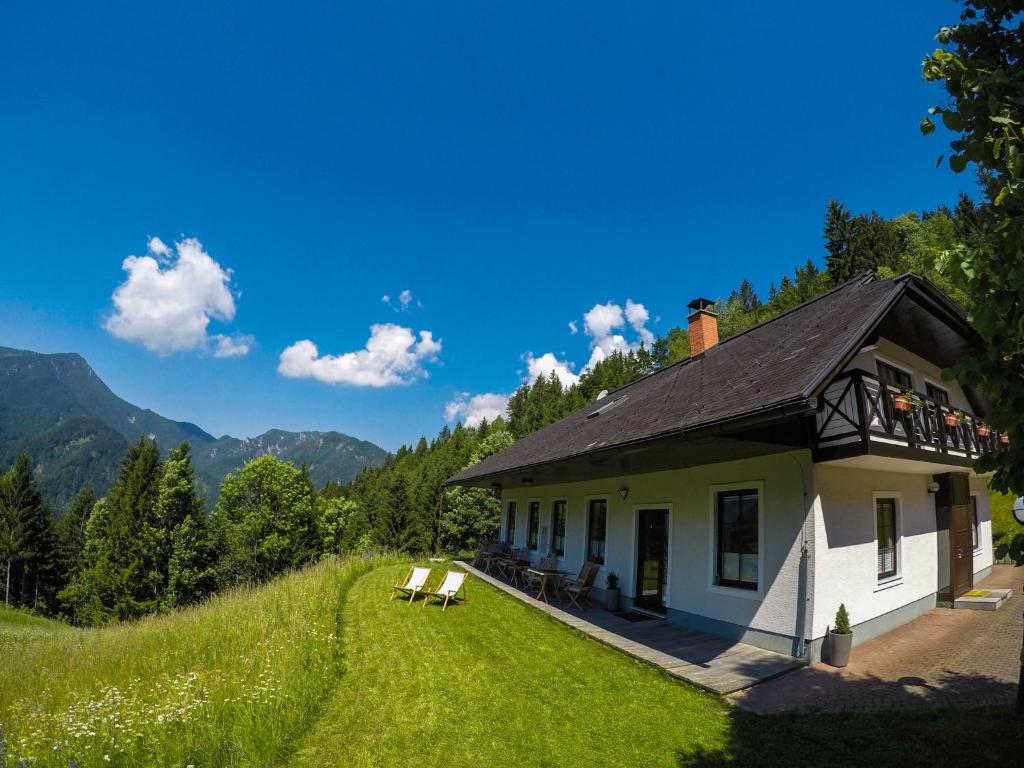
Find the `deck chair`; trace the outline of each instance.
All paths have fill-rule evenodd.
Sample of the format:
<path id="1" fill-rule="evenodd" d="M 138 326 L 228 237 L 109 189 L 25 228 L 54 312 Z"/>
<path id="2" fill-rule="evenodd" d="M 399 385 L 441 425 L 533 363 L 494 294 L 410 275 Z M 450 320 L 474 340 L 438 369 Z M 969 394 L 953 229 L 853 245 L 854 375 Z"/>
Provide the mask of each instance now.
<path id="1" fill-rule="evenodd" d="M 409 603 L 411 604 L 418 593 L 424 593 L 425 586 L 430 574 L 430 568 L 420 567 L 412 567 L 405 581 L 396 583 L 393 587 L 390 599 L 394 599 L 395 595 L 399 592 L 409 596 Z"/>
<path id="2" fill-rule="evenodd" d="M 445 610 L 449 603 L 465 602 L 467 599 L 465 585 L 466 573 L 459 571 L 448 571 L 439 587 L 434 590 L 424 590 L 424 607 L 431 598 L 443 599 L 444 603 L 441 610 Z"/>
<path id="3" fill-rule="evenodd" d="M 568 596 L 572 605 L 579 609 L 583 609 L 588 599 L 588 596 L 599 571 L 599 566 L 591 562 L 586 562 L 582 568 L 579 577 L 574 580 L 564 584 L 563 589 L 564 593 Z"/>

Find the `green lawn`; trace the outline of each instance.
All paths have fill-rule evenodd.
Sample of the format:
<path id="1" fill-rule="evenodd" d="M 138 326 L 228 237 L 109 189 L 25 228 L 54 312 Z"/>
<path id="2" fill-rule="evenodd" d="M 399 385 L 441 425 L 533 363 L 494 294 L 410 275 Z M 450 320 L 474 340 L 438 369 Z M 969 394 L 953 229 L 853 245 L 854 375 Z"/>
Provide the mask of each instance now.
<path id="1" fill-rule="evenodd" d="M 977 765 L 1002 759 L 1009 765 L 1019 756 L 1024 730 L 1007 711 L 991 710 L 922 711 L 898 714 L 762 717 L 741 713 L 716 698 L 590 640 L 482 583 L 470 580 L 470 603 L 446 611 L 386 601 L 387 586 L 404 573 L 402 566 L 377 569 L 355 584 L 344 612 L 347 670 L 322 718 L 301 743 L 291 767 L 338 766 L 614 766 L 821 765 L 834 762 L 856 765 Z"/>
<path id="2" fill-rule="evenodd" d="M 738 712 L 726 703 L 596 643 L 478 581 L 469 580 L 469 604 L 447 609 L 387 601 L 388 586 L 407 571 L 408 564 L 357 559 L 328 563 L 282 578 L 261 589 L 231 592 L 199 607 L 112 628 L 82 631 L 15 612 L 0 611 L 0 731 L 9 750 L 0 765 L 14 768 L 24 756 L 35 766 L 66 766 L 73 755 L 81 766 L 271 766 L 352 768 L 426 766 L 790 766 L 835 763 L 879 766 L 1014 764 L 1024 746 L 1024 728 L 1007 711 L 966 709 L 860 715 L 759 717 Z"/>

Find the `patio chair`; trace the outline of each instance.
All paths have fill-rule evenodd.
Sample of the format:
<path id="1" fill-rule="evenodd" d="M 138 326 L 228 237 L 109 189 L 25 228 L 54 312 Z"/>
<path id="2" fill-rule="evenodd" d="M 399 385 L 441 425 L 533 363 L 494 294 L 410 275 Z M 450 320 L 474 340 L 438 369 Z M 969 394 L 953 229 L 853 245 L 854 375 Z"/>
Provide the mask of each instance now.
<path id="1" fill-rule="evenodd" d="M 563 584 L 563 591 L 569 599 L 573 606 L 582 610 L 588 601 L 588 596 L 599 571 L 599 567 L 596 563 L 586 562 L 582 568 L 579 577 Z"/>
<path id="2" fill-rule="evenodd" d="M 412 567 L 405 581 L 396 583 L 393 587 L 390 599 L 394 599 L 395 595 L 399 592 L 409 596 L 409 603 L 411 604 L 418 593 L 422 593 L 424 590 L 431 571 L 430 568 L 420 567 Z"/>
<path id="3" fill-rule="evenodd" d="M 535 567 L 536 570 L 543 571 L 552 571 L 557 569 L 558 559 L 552 552 L 543 557 Z M 526 583 L 526 587 L 532 589 L 539 590 L 542 580 L 541 576 L 528 570 L 525 573 Z"/>
<path id="4" fill-rule="evenodd" d="M 443 599 L 442 612 L 449 603 L 466 602 L 467 599 L 465 585 L 466 573 L 459 571 L 448 571 L 439 587 L 434 590 L 424 590 L 424 607 L 431 598 Z"/>

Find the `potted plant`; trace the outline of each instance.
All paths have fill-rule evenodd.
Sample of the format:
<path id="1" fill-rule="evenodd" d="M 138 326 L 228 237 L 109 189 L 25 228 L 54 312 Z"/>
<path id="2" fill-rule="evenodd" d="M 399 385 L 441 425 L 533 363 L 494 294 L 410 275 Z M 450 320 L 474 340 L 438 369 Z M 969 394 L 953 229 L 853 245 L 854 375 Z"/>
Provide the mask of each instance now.
<path id="1" fill-rule="evenodd" d="M 960 420 L 957 412 L 953 411 L 945 411 L 944 414 L 944 419 L 946 426 L 951 427 L 956 427 Z"/>
<path id="2" fill-rule="evenodd" d="M 1008 433 L 1002 432 L 999 437 L 999 440 L 1002 445 L 1009 445 L 1010 440 Z"/>
<path id="3" fill-rule="evenodd" d="M 828 662 L 833 666 L 838 668 L 845 667 L 848 663 L 852 646 L 852 632 L 847 611 L 844 604 L 840 604 L 835 617 L 834 625 L 829 632 L 830 657 Z"/>
<path id="4" fill-rule="evenodd" d="M 909 411 L 911 402 L 907 393 L 901 392 L 892 394 L 892 400 L 893 406 L 896 411 L 905 412 Z"/>
<path id="5" fill-rule="evenodd" d="M 979 437 L 987 437 L 990 432 L 990 428 L 985 424 L 979 422 L 976 426 L 976 432 Z"/>
<path id="6" fill-rule="evenodd" d="M 617 575 L 613 572 L 609 572 L 606 577 L 605 601 L 607 610 L 614 612 L 618 610 L 620 593 Z"/>

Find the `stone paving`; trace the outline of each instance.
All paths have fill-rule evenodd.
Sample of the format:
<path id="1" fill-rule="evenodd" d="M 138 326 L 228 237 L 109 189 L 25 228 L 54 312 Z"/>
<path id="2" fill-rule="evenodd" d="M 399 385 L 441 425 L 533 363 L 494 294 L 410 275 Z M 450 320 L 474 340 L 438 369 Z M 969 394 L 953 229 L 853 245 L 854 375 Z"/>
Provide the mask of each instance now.
<path id="1" fill-rule="evenodd" d="M 839 670 L 824 664 L 811 665 L 729 696 L 741 708 L 766 715 L 790 711 L 851 711 L 877 709 L 896 709 L 914 706 L 983 705 L 1009 705 L 1014 701 L 1019 671 L 1024 612 L 1024 570 L 1007 565 L 995 565 L 992 574 L 976 587 L 1011 588 L 1014 595 L 996 611 L 937 608 L 912 622 L 853 649 L 849 666 Z"/>

